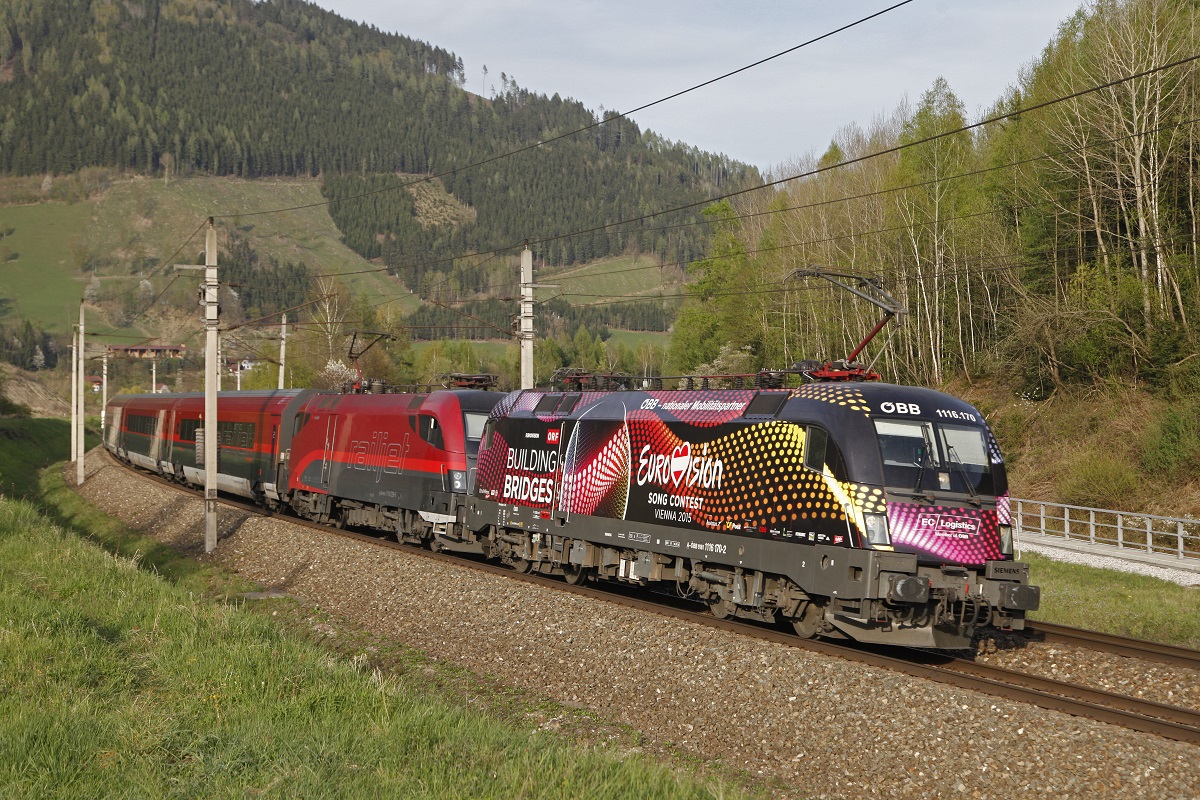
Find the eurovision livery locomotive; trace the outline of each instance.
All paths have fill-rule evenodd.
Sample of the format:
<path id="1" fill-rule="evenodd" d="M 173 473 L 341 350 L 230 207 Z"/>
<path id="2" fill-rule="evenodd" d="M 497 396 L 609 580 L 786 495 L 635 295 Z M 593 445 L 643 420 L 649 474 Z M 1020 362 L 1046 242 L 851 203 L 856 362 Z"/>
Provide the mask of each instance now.
<path id="1" fill-rule="evenodd" d="M 706 603 L 715 615 L 791 622 L 798 634 L 925 647 L 965 647 L 977 628 L 1021 629 L 1040 598 L 1025 564 L 1013 561 L 1009 498 L 1002 455 L 981 414 L 969 404 L 938 391 L 873 382 L 804 383 L 799 388 L 653 391 L 520 391 L 507 394 L 467 390 L 372 395 L 301 392 L 222 393 L 218 398 L 221 488 L 315 520 L 375 528 L 437 548 L 479 554 L 524 571 L 563 576 L 568 582 L 608 580 L 665 586 Z M 201 395 L 116 397 L 111 404 L 104 444 L 120 458 L 186 482 L 202 482 L 202 465 L 196 462 Z"/>

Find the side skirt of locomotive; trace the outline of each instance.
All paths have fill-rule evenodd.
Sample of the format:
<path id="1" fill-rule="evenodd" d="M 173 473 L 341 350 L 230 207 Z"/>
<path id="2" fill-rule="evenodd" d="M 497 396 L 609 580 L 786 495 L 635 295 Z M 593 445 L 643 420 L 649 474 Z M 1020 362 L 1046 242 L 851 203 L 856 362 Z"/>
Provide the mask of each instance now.
<path id="1" fill-rule="evenodd" d="M 519 570 L 564 576 L 571 584 L 590 579 L 673 586 L 680 595 L 706 602 L 715 615 L 765 621 L 788 620 L 803 637 L 849 638 L 861 642 L 937 648 L 968 648 L 975 629 L 989 625 L 1004 629 L 1023 629 L 1025 609 L 1037 607 L 1036 587 L 1029 587 L 1027 566 L 1013 562 L 990 562 L 984 570 L 955 567 L 921 567 L 915 555 L 748 537 L 649 524 L 630 527 L 627 521 L 578 515 L 567 518 L 544 511 L 465 497 L 458 524 L 437 535 L 452 549 L 479 551 Z"/>

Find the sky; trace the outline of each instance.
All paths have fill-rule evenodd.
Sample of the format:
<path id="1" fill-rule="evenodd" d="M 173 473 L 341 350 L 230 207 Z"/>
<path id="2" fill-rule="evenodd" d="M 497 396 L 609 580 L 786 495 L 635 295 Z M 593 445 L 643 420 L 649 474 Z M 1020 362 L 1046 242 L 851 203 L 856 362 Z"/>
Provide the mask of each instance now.
<path id="1" fill-rule="evenodd" d="M 345 17 L 447 49 L 463 60 L 467 91 L 490 95 L 501 89 L 501 72 L 530 91 L 580 100 L 587 108 L 623 111 L 641 106 L 785 50 L 894 5 L 898 0 L 641 0 L 460 0 L 448 3 L 407 0 L 316 0 L 317 4 Z M 1060 24 L 1080 6 L 1078 0 L 915 0 L 871 20 L 754 68 L 631 116 L 642 129 L 775 172 L 807 153 L 822 154 L 840 128 L 854 122 L 866 127 L 874 117 L 890 114 L 905 99 L 915 104 L 941 75 L 976 120 L 1017 81 L 1021 68 L 1037 58 Z"/>

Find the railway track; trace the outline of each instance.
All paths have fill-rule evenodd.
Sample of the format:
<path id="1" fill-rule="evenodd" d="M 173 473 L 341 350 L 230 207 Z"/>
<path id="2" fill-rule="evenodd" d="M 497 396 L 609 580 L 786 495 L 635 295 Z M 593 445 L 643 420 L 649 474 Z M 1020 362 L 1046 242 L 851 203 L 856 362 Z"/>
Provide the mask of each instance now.
<path id="1" fill-rule="evenodd" d="M 1121 637 L 1105 633 L 1068 627 L 1045 622 L 1027 622 L 1027 630 L 1033 641 L 1071 645 L 1137 659 L 1200 670 L 1200 651 L 1136 639 Z"/>
<path id="2" fill-rule="evenodd" d="M 800 639 L 793 633 L 753 623 L 717 618 L 682 601 L 667 604 L 630 593 L 630 587 L 615 583 L 604 588 L 586 585 L 572 586 L 559 579 L 519 572 L 488 562 L 436 552 L 352 530 L 335 528 L 288 515 L 288 522 L 367 544 L 439 561 L 557 591 L 567 592 L 758 639 L 885 669 L 955 687 L 1112 724 L 1182 742 L 1200 745 L 1200 712 L 1029 674 L 939 653 L 899 648 L 880 648 L 822 640 Z M 1031 640 L 1076 645 L 1134 658 L 1200 669 L 1200 652 L 1040 622 L 1031 625 Z M 222 495 L 219 502 L 252 515 L 267 517 L 274 515 L 256 505 Z M 139 470 L 137 475 L 198 497 L 199 491 Z"/>

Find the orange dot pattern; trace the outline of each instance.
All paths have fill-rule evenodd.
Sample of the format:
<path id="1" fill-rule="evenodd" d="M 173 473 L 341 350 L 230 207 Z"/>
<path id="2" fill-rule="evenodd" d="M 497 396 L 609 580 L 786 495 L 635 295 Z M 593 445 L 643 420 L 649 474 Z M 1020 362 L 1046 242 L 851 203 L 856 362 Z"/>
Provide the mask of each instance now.
<path id="1" fill-rule="evenodd" d="M 692 511 L 692 519 L 700 528 L 719 529 L 754 527 L 762 531 L 808 531 L 821 528 L 824 521 L 834 531 L 845 533 L 847 509 L 826 484 L 822 475 L 803 467 L 804 429 L 794 423 L 774 421 L 738 427 L 735 431 L 708 441 L 706 453 L 696 442 L 690 442 L 691 454 L 718 460 L 721 465 L 721 485 L 705 487 L 699 483 L 689 484 L 686 474 L 678 482 L 657 480 L 645 489 L 663 489 L 672 494 L 703 499 L 702 505 Z M 684 444 L 662 421 L 630 420 L 629 429 L 635 476 L 640 452 L 649 444 L 651 453 L 672 453 Z M 638 512 L 631 505 L 627 517 L 634 519 Z"/>
<path id="2" fill-rule="evenodd" d="M 812 383 L 803 385 L 792 391 L 792 396 L 809 399 L 845 407 L 869 415 L 870 408 L 860 389 L 852 385 L 833 383 Z"/>
<path id="3" fill-rule="evenodd" d="M 864 513 L 886 513 L 886 506 L 883 489 L 850 483 L 841 484 L 858 509 Z"/>

